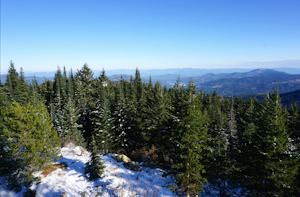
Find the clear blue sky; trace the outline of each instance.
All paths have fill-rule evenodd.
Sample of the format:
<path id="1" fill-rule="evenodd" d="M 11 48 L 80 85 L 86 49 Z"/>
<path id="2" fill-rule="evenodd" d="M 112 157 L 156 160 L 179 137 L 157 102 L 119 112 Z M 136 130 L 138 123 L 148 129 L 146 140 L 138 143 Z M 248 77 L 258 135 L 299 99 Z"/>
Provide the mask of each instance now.
<path id="1" fill-rule="evenodd" d="M 295 60 L 300 60 L 300 0 L 294 0 L 171 0 L 39 0 L 1 0 L 1 72 L 6 73 L 10 60 L 14 62 L 17 69 L 23 67 L 25 72 L 40 71 L 55 71 L 58 65 L 61 67 L 65 65 L 68 71 L 72 66 L 73 70 L 80 69 L 86 62 L 93 70 L 126 68 L 135 69 L 180 68 L 188 67 L 199 68 L 230 68 L 242 62 L 261 62 Z"/>

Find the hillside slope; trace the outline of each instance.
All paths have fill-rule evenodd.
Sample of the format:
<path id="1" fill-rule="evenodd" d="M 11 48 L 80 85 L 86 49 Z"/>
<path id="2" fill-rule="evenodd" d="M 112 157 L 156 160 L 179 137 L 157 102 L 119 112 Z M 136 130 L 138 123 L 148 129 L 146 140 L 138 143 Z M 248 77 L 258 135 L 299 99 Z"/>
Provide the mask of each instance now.
<path id="1" fill-rule="evenodd" d="M 290 92 L 295 90 L 300 89 L 300 75 L 293 75 L 285 73 L 278 73 L 276 74 L 268 74 L 252 76 L 248 76 L 239 78 L 225 78 L 217 80 L 201 83 L 195 83 L 197 89 L 199 90 L 203 88 L 205 93 L 211 93 L 216 89 L 217 93 L 225 96 L 232 95 L 230 94 L 236 95 L 249 94 L 247 95 L 256 94 L 265 94 L 266 92 L 270 92 L 276 88 L 279 83 L 280 91 L 282 93 Z"/>
<path id="2" fill-rule="evenodd" d="M 36 197 L 57 197 L 64 193 L 66 194 L 66 197 L 80 197 L 84 192 L 86 196 L 94 197 L 98 194 L 104 197 L 108 197 L 112 196 L 116 197 L 137 196 L 160 196 L 169 197 L 173 196 L 172 192 L 167 188 L 167 184 L 173 184 L 173 179 L 169 177 L 162 177 L 163 173 L 161 169 L 152 169 L 148 167 L 142 167 L 142 172 L 137 172 L 126 169 L 123 165 L 123 162 L 117 162 L 109 155 L 101 156 L 105 163 L 106 168 L 103 177 L 95 181 L 88 181 L 84 174 L 84 167 L 90 157 L 90 153 L 86 154 L 80 150 L 79 146 L 74 149 L 72 148 L 61 148 L 62 159 L 60 159 L 60 163 L 64 162 L 68 165 L 67 169 L 57 169 L 46 176 L 39 172 L 34 175 L 37 177 L 41 177 L 41 183 L 32 187 L 31 189 L 36 189 Z M 5 177 L 1 176 L 0 179 L 0 197 L 16 197 L 23 196 L 24 189 L 17 193 L 10 191 L 6 188 Z"/>

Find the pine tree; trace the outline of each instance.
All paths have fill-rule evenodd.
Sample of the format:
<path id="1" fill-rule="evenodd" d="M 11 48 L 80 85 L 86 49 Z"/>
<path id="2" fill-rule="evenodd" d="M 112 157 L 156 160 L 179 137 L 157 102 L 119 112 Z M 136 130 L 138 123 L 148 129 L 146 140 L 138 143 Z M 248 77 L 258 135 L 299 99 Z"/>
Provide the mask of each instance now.
<path id="1" fill-rule="evenodd" d="M 17 98 L 15 96 L 14 92 L 17 87 L 19 83 L 19 79 L 18 81 L 19 76 L 14 66 L 14 64 L 11 60 L 7 76 L 7 79 L 5 85 L 5 89 L 11 101 L 12 100 L 17 100 Z"/>
<path id="2" fill-rule="evenodd" d="M 188 103 L 186 102 L 188 99 L 186 92 L 182 85 L 180 83 L 180 78 L 178 78 L 171 93 L 171 105 L 169 111 L 169 115 L 170 113 L 169 120 L 168 118 L 166 126 L 167 128 L 165 133 L 164 131 L 164 138 L 168 140 L 165 141 L 165 146 L 168 151 L 169 154 L 174 162 L 176 163 L 179 158 L 177 153 L 178 149 L 178 144 L 180 143 L 182 135 L 181 123 L 187 114 L 186 110 L 187 108 Z"/>
<path id="3" fill-rule="evenodd" d="M 5 87 L 6 92 L 9 97 L 11 101 L 15 101 L 21 103 L 19 104 L 23 105 L 27 104 L 29 97 L 29 87 L 26 81 L 25 80 L 23 69 L 21 67 L 20 77 L 16 70 L 14 66 L 14 64 L 11 60 L 10 65 L 9 69 L 6 82 L 4 87 Z"/>
<path id="4" fill-rule="evenodd" d="M 75 105 L 75 104 L 70 94 L 68 100 L 68 101 L 64 107 L 64 109 L 62 111 L 63 116 L 60 118 L 62 118 L 61 123 L 61 130 L 60 134 L 63 139 L 64 143 L 65 142 L 75 141 L 76 144 L 82 146 L 84 142 L 84 140 L 83 136 L 78 128 L 80 128 L 83 126 L 77 123 L 77 122 L 80 117 L 79 111 Z"/>
<path id="5" fill-rule="evenodd" d="M 53 102 L 54 89 L 53 88 L 53 82 L 49 80 L 45 79 L 44 78 L 44 82 L 40 85 L 39 84 L 40 90 L 40 94 L 42 98 L 43 101 L 44 99 L 45 104 L 47 107 L 51 117 L 52 117 L 51 112 L 51 106 Z"/>
<path id="6" fill-rule="evenodd" d="M 67 80 L 65 66 L 64 69 L 63 75 L 60 68 L 58 65 L 58 68 L 54 78 L 54 84 L 56 96 L 58 93 L 62 102 L 60 103 L 62 104 L 61 108 L 63 108 L 63 106 L 67 101 L 67 85 Z"/>
<path id="7" fill-rule="evenodd" d="M 229 106 L 227 106 L 226 99 L 222 98 L 217 95 L 215 90 L 214 93 L 206 96 L 204 102 L 208 110 L 209 118 L 209 123 L 208 130 L 210 135 L 209 144 L 214 149 L 211 149 L 212 153 L 211 157 L 209 160 L 209 165 L 207 165 L 208 176 L 207 177 L 209 181 L 211 187 L 215 190 L 219 191 L 219 196 L 226 196 L 226 193 L 231 189 L 228 184 L 229 183 L 232 169 L 232 154 L 230 154 L 230 131 L 227 116 L 224 111 L 227 111 Z M 228 113 L 229 119 L 230 120 L 230 112 L 232 109 L 232 104 Z M 231 117 L 232 122 L 234 127 L 234 117 Z"/>
<path id="8" fill-rule="evenodd" d="M 32 80 L 31 86 L 30 89 L 30 94 L 29 99 L 30 103 L 34 106 L 35 109 L 38 109 L 39 105 L 39 104 L 41 101 L 44 102 L 38 92 L 38 84 L 35 77 Z"/>
<path id="9" fill-rule="evenodd" d="M 30 95 L 29 86 L 25 79 L 23 68 L 20 69 L 20 73 L 19 82 L 17 88 L 13 91 L 16 93 L 13 93 L 17 96 L 17 100 L 16 101 L 20 103 L 22 105 L 26 105 L 29 100 Z"/>
<path id="10" fill-rule="evenodd" d="M 169 117 L 169 114 L 167 110 L 168 105 L 167 100 L 167 95 L 165 95 L 162 87 L 160 83 L 156 82 L 154 89 L 152 112 L 153 117 L 152 115 L 153 127 L 151 133 L 150 145 L 155 145 L 156 148 L 157 146 L 157 153 L 159 157 L 159 158 L 163 163 L 164 157 L 167 153 L 165 149 L 165 145 L 164 144 L 167 136 L 163 136 L 166 131 L 167 127 L 167 121 Z"/>
<path id="11" fill-rule="evenodd" d="M 132 76 L 131 75 L 130 80 L 129 91 L 127 99 L 127 122 L 126 126 L 128 143 L 128 151 L 137 150 L 140 145 L 139 143 L 140 139 L 140 135 L 139 130 L 140 132 L 139 125 L 139 120 L 137 108 L 136 89 L 134 81 Z"/>
<path id="12" fill-rule="evenodd" d="M 8 171 L 8 182 L 9 188 L 19 191 L 21 190 L 23 184 L 26 188 L 30 187 L 34 180 L 32 173 L 33 172 L 41 169 L 54 159 L 58 159 L 58 151 L 57 147 L 60 146 L 56 131 L 53 127 L 50 117 L 44 104 L 40 103 L 39 109 L 35 110 L 32 105 L 29 104 L 23 107 L 16 102 L 5 111 L 4 128 L 2 136 L 6 147 L 5 152 L 5 166 Z"/>
<path id="13" fill-rule="evenodd" d="M 197 195 L 204 192 L 203 188 L 204 186 L 203 182 L 207 182 L 206 178 L 203 177 L 205 170 L 204 164 L 209 154 L 209 147 L 207 142 L 208 138 L 207 121 L 205 117 L 202 113 L 200 109 L 199 103 L 195 97 L 196 91 L 192 79 L 189 84 L 189 92 L 188 105 L 185 105 L 186 116 L 179 123 L 180 127 L 179 128 L 182 135 L 180 140 L 178 144 L 179 149 L 177 153 L 178 155 L 178 161 L 171 167 L 174 169 L 177 187 L 175 190 L 178 193 L 184 194 L 188 196 L 191 195 Z"/>
<path id="14" fill-rule="evenodd" d="M 116 105 L 115 105 L 113 114 L 114 126 L 113 130 L 114 132 L 115 141 L 114 143 L 116 148 L 121 149 L 127 149 L 128 145 L 127 132 L 126 134 L 127 114 L 127 106 L 125 102 L 122 85 L 119 83 L 117 83 L 117 88 L 118 92 L 117 92 L 115 101 Z"/>
<path id="15" fill-rule="evenodd" d="M 233 152 L 236 147 L 237 133 L 237 128 L 235 116 L 234 105 L 234 100 L 232 94 L 231 96 L 231 104 L 230 109 L 227 116 L 228 118 L 228 132 L 229 136 L 230 152 Z"/>
<path id="16" fill-rule="evenodd" d="M 85 169 L 85 173 L 88 179 L 91 180 L 95 180 L 101 177 L 104 172 L 104 167 L 105 169 L 104 163 L 100 156 L 98 155 L 96 143 L 94 136 L 92 136 L 91 146 L 91 150 L 92 152 L 90 161 L 86 164 Z"/>
<path id="17" fill-rule="evenodd" d="M 94 117 L 95 118 L 94 123 L 94 132 L 95 140 L 99 149 L 104 153 L 107 153 L 113 148 L 114 144 L 114 135 L 113 131 L 114 125 L 114 121 L 112 117 L 111 112 L 109 105 L 109 100 L 105 97 L 103 101 L 99 98 L 97 99 L 95 111 L 93 111 Z"/>
<path id="18" fill-rule="evenodd" d="M 93 132 L 94 125 L 93 124 L 93 116 L 92 111 L 94 111 L 95 105 L 94 96 L 96 91 L 95 87 L 96 81 L 93 77 L 93 73 L 92 71 L 87 64 L 83 64 L 85 65 L 76 73 L 77 87 L 76 87 L 78 92 L 77 95 L 78 101 L 77 101 L 80 105 L 79 110 L 81 115 L 79 119 L 79 124 L 83 125 L 82 126 L 81 130 L 84 131 L 84 136 L 86 140 L 87 145 L 91 139 Z"/>
<path id="19" fill-rule="evenodd" d="M 59 136 L 62 131 L 62 127 L 63 123 L 62 123 L 64 115 L 62 110 L 64 105 L 62 95 L 61 97 L 61 93 L 60 82 L 58 81 L 54 84 L 56 84 L 56 91 L 57 89 L 54 99 L 54 103 L 52 103 L 52 109 L 51 118 L 53 118 L 53 123 L 59 134 Z"/>
<path id="20" fill-rule="evenodd" d="M 233 176 L 231 180 L 236 184 L 234 185 L 243 187 L 247 184 L 250 188 L 248 177 L 248 173 L 249 173 L 256 168 L 257 162 L 260 162 L 256 157 L 254 150 L 256 149 L 255 144 L 252 143 L 254 139 L 254 135 L 258 129 L 258 119 L 260 110 L 260 105 L 257 100 L 251 97 L 247 102 L 243 104 L 238 107 L 236 107 L 238 116 L 237 117 L 237 147 L 238 153 L 234 154 L 234 158 L 237 163 L 236 163 Z"/>
<path id="21" fill-rule="evenodd" d="M 278 196 L 289 196 L 293 191 L 293 181 L 298 170 L 299 166 L 299 157 L 289 140 L 289 136 L 286 123 L 286 116 L 283 112 L 280 100 L 279 93 L 273 92 L 272 96 L 267 95 L 259 115 L 259 119 L 256 125 L 250 124 L 248 141 L 250 141 L 247 148 L 249 151 L 245 150 L 247 155 L 241 163 L 243 167 L 240 173 L 247 177 L 247 182 L 242 185 L 253 195 L 268 196 L 280 195 Z"/>
<path id="22" fill-rule="evenodd" d="M 5 145 L 3 136 L 4 118 L 4 109 L 8 108 L 10 105 L 9 101 L 5 93 L 4 89 L 5 88 L 0 86 L 0 122 L 0 176 L 2 173 L 6 173 L 7 170 L 4 164 L 5 164 Z"/>
<path id="23" fill-rule="evenodd" d="M 288 126 L 289 132 L 291 135 L 291 141 L 292 139 L 295 145 L 296 145 L 298 150 L 300 149 L 300 130 L 299 132 L 300 124 L 300 114 L 298 108 L 298 107 L 295 102 L 295 104 L 292 104 L 288 111 Z"/>

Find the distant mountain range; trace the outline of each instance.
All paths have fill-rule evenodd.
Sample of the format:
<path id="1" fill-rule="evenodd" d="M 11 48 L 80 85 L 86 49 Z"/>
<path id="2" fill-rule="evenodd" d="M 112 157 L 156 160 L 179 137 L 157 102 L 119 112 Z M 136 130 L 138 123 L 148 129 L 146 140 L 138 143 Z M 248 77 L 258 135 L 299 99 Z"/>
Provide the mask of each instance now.
<path id="1" fill-rule="evenodd" d="M 153 84 L 158 80 L 163 86 L 172 87 L 179 76 L 180 76 L 180 83 L 186 85 L 188 84 L 189 80 L 193 77 L 197 90 L 203 88 L 205 93 L 210 93 L 216 90 L 218 94 L 225 96 L 234 95 L 256 95 L 265 94 L 266 92 L 270 92 L 278 86 L 279 84 L 280 92 L 283 93 L 294 91 L 300 89 L 300 69 L 296 68 L 259 69 L 252 70 L 248 69 L 204 69 L 186 68 L 182 69 L 165 69 L 141 70 L 141 77 L 144 82 L 149 82 L 150 75 Z M 110 70 L 106 71 L 108 78 L 113 81 L 120 80 L 121 76 L 125 80 L 130 80 L 130 75 L 135 75 L 135 70 L 119 69 L 121 70 Z M 50 77 L 48 72 L 45 78 L 38 75 L 42 73 L 35 73 L 36 78 L 38 83 L 42 83 L 44 79 L 53 80 L 54 75 L 54 71 Z M 34 73 L 25 74 L 26 79 L 30 84 Z M 5 83 L 6 75 L 1 75 L 1 79 L 2 83 Z M 101 71 L 94 71 L 94 77 L 99 76 Z M 283 70 L 293 72 L 291 73 L 283 72 Z"/>
<path id="2" fill-rule="evenodd" d="M 54 80 L 54 77 L 42 77 L 29 76 L 25 76 L 25 80 L 29 83 L 31 83 L 34 77 L 35 77 L 37 82 L 40 84 L 44 82 L 45 80 L 46 79 L 52 81 Z M 6 80 L 6 76 L 8 75 L 0 75 L 1 79 L 1 83 L 4 84 L 5 84 Z M 52 75 L 54 76 L 54 74 Z"/>
<path id="3" fill-rule="evenodd" d="M 249 72 L 239 73 L 220 74 L 218 75 L 212 74 L 208 74 L 201 76 L 197 77 L 194 79 L 196 87 L 199 91 L 202 87 L 206 93 L 211 93 L 216 89 L 217 93 L 225 96 L 234 95 L 242 95 L 249 94 L 247 95 L 260 94 L 264 94 L 267 92 L 271 92 L 272 90 L 277 88 L 279 84 L 280 92 L 284 93 L 300 89 L 300 74 L 295 75 L 277 71 L 269 69 L 257 69 Z M 183 79 L 182 83 L 188 84 L 188 79 Z"/>
<path id="4" fill-rule="evenodd" d="M 300 89 L 295 91 L 280 94 L 281 100 L 282 105 L 287 107 L 288 109 L 292 104 L 296 103 L 300 109 Z M 249 98 L 251 97 L 255 98 L 254 97 L 260 102 L 262 102 L 265 98 L 266 94 L 262 94 L 264 95 L 242 95 L 241 97 L 245 100 L 251 99 Z"/>
<path id="5" fill-rule="evenodd" d="M 300 109 L 300 90 L 295 90 L 297 91 L 289 92 L 284 94 L 280 94 L 280 96 L 282 99 L 282 104 L 285 106 L 289 107 L 291 104 L 296 103 Z"/>

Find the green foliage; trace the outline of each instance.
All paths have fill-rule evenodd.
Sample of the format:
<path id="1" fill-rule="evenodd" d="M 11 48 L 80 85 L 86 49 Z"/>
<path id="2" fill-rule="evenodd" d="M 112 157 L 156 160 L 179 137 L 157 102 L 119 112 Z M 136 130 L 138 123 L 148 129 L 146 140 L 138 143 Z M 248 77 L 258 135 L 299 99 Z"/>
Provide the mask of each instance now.
<path id="1" fill-rule="evenodd" d="M 57 158 L 59 152 L 58 147 L 60 146 L 56 131 L 55 130 L 52 125 L 52 120 L 51 120 L 44 104 L 40 103 L 39 108 L 35 110 L 32 105 L 29 104 L 23 107 L 16 102 L 5 111 L 4 127 L 2 135 L 5 144 L 4 151 L 4 166 L 7 170 L 8 174 L 8 183 L 10 188 L 17 191 L 21 190 L 23 184 L 28 189 L 34 180 L 32 172 L 42 169 L 48 163 Z"/>
<path id="2" fill-rule="evenodd" d="M 209 137 L 206 123 L 207 123 L 206 117 L 203 114 L 200 109 L 200 106 L 195 97 L 195 88 L 193 85 L 193 81 L 190 81 L 188 92 L 189 95 L 188 100 L 189 105 L 186 105 L 185 111 L 186 115 L 180 122 L 178 126 L 179 132 L 181 135 L 180 141 L 177 142 L 178 149 L 177 153 L 178 155 L 178 159 L 176 163 L 172 167 L 174 170 L 177 186 L 176 190 L 175 188 L 176 193 L 188 194 L 193 196 L 199 193 L 203 193 L 204 182 L 207 182 L 206 178 L 202 177 L 205 172 L 204 164 L 209 155 L 209 147 L 207 142 Z"/>
<path id="3" fill-rule="evenodd" d="M 108 99 L 104 98 L 104 101 L 102 101 L 98 98 L 99 99 L 96 104 L 96 108 L 93 112 L 95 120 L 94 125 L 94 133 L 95 139 L 99 149 L 101 149 L 103 153 L 108 153 L 114 146 L 114 132 L 113 134 L 114 121 L 112 117 Z"/>
<path id="4" fill-rule="evenodd" d="M 22 105 L 26 105 L 28 101 L 29 97 L 29 87 L 25 80 L 23 69 L 21 67 L 20 77 L 16 70 L 14 66 L 14 64 L 11 60 L 10 65 L 9 69 L 6 82 L 4 88 L 5 86 L 5 90 L 11 102 L 15 101 L 20 103 Z"/>
<path id="5" fill-rule="evenodd" d="M 3 132 L 4 123 L 5 111 L 4 109 L 8 108 L 10 104 L 6 95 L 4 91 L 4 88 L 0 86 L 0 121 L 0 176 L 2 173 L 6 173 L 5 160 L 5 153 L 4 148 L 5 146 Z"/>
<path id="6" fill-rule="evenodd" d="M 99 157 L 98 152 L 95 139 L 94 140 L 94 136 L 93 135 L 92 140 L 90 146 L 91 146 L 91 150 L 92 154 L 91 155 L 91 159 L 86 165 L 85 169 L 85 173 L 88 179 L 91 180 L 95 180 L 101 177 L 104 171 L 105 165 L 104 167 L 104 163 L 100 156 Z"/>
<path id="7" fill-rule="evenodd" d="M 248 141 L 247 147 L 242 148 L 242 154 L 244 154 L 243 160 L 240 160 L 241 166 L 240 173 L 248 181 L 243 182 L 243 186 L 253 195 L 290 195 L 293 190 L 293 183 L 299 167 L 299 159 L 298 154 L 294 151 L 296 151 L 289 139 L 290 136 L 288 132 L 284 113 L 280 101 L 279 93 L 273 93 L 271 97 L 267 96 L 259 113 L 259 119 L 253 123 L 249 123 L 248 130 L 244 138 L 247 143 Z"/>
<path id="8" fill-rule="evenodd" d="M 77 72 L 75 77 L 77 92 L 75 96 L 77 100 L 79 111 L 81 115 L 79 119 L 78 124 L 81 124 L 82 126 L 81 130 L 88 144 L 91 139 L 91 137 L 93 133 L 93 116 L 92 111 L 94 111 L 95 107 L 95 101 L 94 99 L 96 91 L 95 84 L 97 84 L 97 80 L 93 78 L 93 73 L 92 71 L 87 64 L 83 64 L 85 65 Z"/>
<path id="9" fill-rule="evenodd" d="M 101 158 L 97 156 L 97 149 L 106 154 L 110 150 L 124 149 L 127 153 L 144 153 L 149 147 L 153 147 L 150 157 L 142 158 L 148 163 L 161 165 L 176 177 L 176 188 L 177 194 L 196 195 L 203 192 L 203 184 L 207 179 L 211 187 L 219 191 L 219 196 L 226 196 L 233 189 L 242 189 L 246 195 L 263 196 L 292 196 L 298 191 L 296 187 L 299 182 L 299 139 L 300 113 L 297 106 L 293 105 L 288 109 L 282 108 L 278 93 L 269 94 L 261 104 L 256 98 L 245 101 L 240 97 L 228 99 L 217 95 L 214 87 L 211 94 L 205 95 L 203 88 L 196 96 L 196 87 L 191 79 L 188 88 L 182 86 L 178 79 L 173 88 L 162 87 L 158 81 L 153 87 L 151 77 L 148 84 L 142 82 L 139 70 L 136 69 L 135 78 L 130 77 L 130 81 L 125 81 L 121 76 L 121 81 L 111 82 L 105 74 L 104 69 L 97 79 L 93 79 L 93 73 L 86 63 L 73 77 L 72 70 L 67 79 L 67 73 L 64 67 L 63 73 L 59 67 L 53 82 L 47 80 L 39 86 L 34 79 L 30 86 L 25 82 L 23 71 L 18 74 L 11 61 L 8 78 L 4 87 L 0 87 L 0 171 L 9 173 L 9 181 L 11 188 L 18 190 L 23 186 L 28 187 L 35 181 L 31 173 L 56 157 L 56 151 L 55 147 L 59 146 L 57 133 L 65 140 L 73 139 L 82 145 L 84 140 L 91 146 L 92 158 L 86 166 L 87 176 L 92 179 L 97 179 L 103 172 L 103 164 Z M 232 79 L 224 79 L 224 85 L 216 90 L 224 88 L 231 83 Z M 44 103 L 46 104 L 53 120 L 54 128 Z M 248 91 L 246 83 L 242 91 Z M 260 81 L 269 81 L 267 74 L 265 79 Z M 250 79 L 238 79 L 245 82 Z M 28 99 L 33 105 L 27 105 Z M 241 87 L 237 85 L 238 92 Z"/>
<path id="10" fill-rule="evenodd" d="M 80 116 L 79 111 L 76 107 L 74 102 L 70 94 L 68 100 L 68 101 L 64 107 L 64 109 L 62 110 L 61 125 L 61 130 L 59 133 L 60 137 L 64 139 L 63 140 L 64 142 L 73 141 L 78 145 L 83 145 L 84 141 L 84 139 L 82 135 L 80 130 L 77 128 L 81 128 L 82 126 L 83 125 L 79 125 L 77 122 Z"/>
<path id="11" fill-rule="evenodd" d="M 126 123 L 127 125 L 127 106 L 125 102 L 126 102 L 124 96 L 123 90 L 122 83 L 117 83 L 118 92 L 116 94 L 115 105 L 113 114 L 114 128 L 113 127 L 114 135 L 114 146 L 119 149 L 123 148 L 127 149 L 126 148 L 128 145 Z"/>

